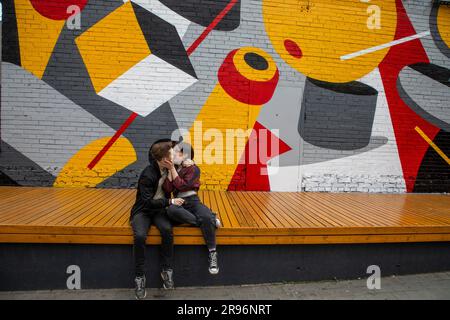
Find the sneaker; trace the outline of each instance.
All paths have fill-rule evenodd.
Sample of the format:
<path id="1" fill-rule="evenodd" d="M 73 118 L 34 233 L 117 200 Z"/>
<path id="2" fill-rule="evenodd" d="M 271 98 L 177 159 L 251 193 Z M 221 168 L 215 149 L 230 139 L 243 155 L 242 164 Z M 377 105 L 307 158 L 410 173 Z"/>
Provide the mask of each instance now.
<path id="1" fill-rule="evenodd" d="M 173 274 L 173 270 L 171 269 L 166 269 L 168 270 L 163 270 L 161 273 L 161 277 L 163 281 L 163 288 L 166 289 L 174 289 Z"/>
<path id="2" fill-rule="evenodd" d="M 218 260 L 218 256 L 217 251 L 212 251 L 210 252 L 209 253 L 209 270 L 210 274 L 217 274 L 219 273 Z"/>
<path id="3" fill-rule="evenodd" d="M 135 280 L 135 286 L 136 284 L 135 291 L 135 296 L 137 300 L 145 299 L 146 295 L 146 280 L 145 276 L 140 276 L 142 277 L 136 277 Z"/>
<path id="4" fill-rule="evenodd" d="M 217 229 L 222 227 L 220 219 L 218 218 L 216 213 L 213 213 L 216 230 Z"/>
<path id="5" fill-rule="evenodd" d="M 217 229 L 222 227 L 221 222 L 219 218 L 215 218 L 215 226 Z"/>

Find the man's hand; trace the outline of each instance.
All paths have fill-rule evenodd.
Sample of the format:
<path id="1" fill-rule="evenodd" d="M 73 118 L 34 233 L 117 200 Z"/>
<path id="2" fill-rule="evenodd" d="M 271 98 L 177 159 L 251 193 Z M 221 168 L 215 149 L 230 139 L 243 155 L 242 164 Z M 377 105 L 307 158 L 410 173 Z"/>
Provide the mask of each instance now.
<path id="1" fill-rule="evenodd" d="M 176 198 L 172 199 L 172 202 L 174 205 L 181 206 L 184 204 L 184 199 L 180 198 Z"/>

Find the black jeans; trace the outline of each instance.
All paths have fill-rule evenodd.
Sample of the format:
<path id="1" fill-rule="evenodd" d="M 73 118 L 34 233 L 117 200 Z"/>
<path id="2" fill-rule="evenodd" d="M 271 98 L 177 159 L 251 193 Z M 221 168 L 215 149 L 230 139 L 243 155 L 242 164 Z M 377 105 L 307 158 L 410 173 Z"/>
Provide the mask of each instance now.
<path id="1" fill-rule="evenodd" d="M 145 272 L 145 251 L 148 232 L 153 223 L 160 231 L 162 240 L 160 248 L 161 266 L 163 270 L 172 268 L 173 250 L 173 234 L 172 225 L 168 217 L 165 209 L 159 209 L 161 210 L 142 211 L 135 214 L 132 219 L 131 224 L 134 236 L 134 241 L 133 252 L 135 264 L 135 272 L 136 276 L 142 276 Z"/>
<path id="2" fill-rule="evenodd" d="M 188 197 L 184 198 L 185 202 L 182 206 L 170 205 L 167 210 L 167 213 L 170 219 L 177 223 L 181 224 L 186 223 L 195 226 L 200 227 L 208 249 L 216 249 L 216 234 L 215 217 L 211 210 L 201 202 L 197 195 Z"/>

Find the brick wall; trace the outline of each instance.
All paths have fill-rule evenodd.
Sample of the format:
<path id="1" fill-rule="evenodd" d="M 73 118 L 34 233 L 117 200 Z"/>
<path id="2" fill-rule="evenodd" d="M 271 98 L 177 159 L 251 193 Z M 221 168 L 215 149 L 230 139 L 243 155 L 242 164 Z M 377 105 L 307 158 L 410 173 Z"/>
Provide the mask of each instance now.
<path id="1" fill-rule="evenodd" d="M 448 192 L 450 188 L 449 149 L 450 7 L 436 2 L 413 0 L 332 1 L 264 0 L 213 1 L 199 0 L 132 0 L 72 0 L 56 1 L 4 0 L 3 6 L 0 126 L 1 130 L 0 185 L 118 188 L 134 188 L 141 170 L 148 164 L 148 149 L 155 140 L 167 137 L 191 136 L 202 175 L 203 188 L 218 190 L 308 191 L 345 192 Z M 242 137 L 240 145 L 226 135 L 253 130 L 253 134 Z"/>

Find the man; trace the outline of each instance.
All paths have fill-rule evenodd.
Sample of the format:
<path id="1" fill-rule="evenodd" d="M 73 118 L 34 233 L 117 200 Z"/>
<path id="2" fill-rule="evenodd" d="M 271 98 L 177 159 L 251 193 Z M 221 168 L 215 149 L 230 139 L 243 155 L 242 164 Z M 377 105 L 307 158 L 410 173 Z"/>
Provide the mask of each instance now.
<path id="1" fill-rule="evenodd" d="M 151 225 L 154 224 L 160 230 L 162 241 L 160 248 L 161 266 L 161 276 L 163 280 L 163 286 L 166 290 L 174 288 L 172 262 L 173 254 L 173 233 L 171 223 L 166 214 L 166 208 L 171 204 L 178 205 L 182 205 L 184 201 L 178 198 L 169 200 L 170 196 L 167 195 L 161 187 L 166 178 L 168 173 L 166 169 L 162 166 L 164 160 L 172 160 L 174 143 L 170 140 L 159 140 L 151 146 L 149 153 L 149 160 L 150 164 L 143 170 L 139 177 L 135 204 L 133 206 L 131 210 L 130 222 L 133 230 L 134 240 L 133 252 L 135 265 L 135 294 L 137 299 L 142 299 L 146 297 L 145 256 L 145 250 L 147 235 Z"/>

